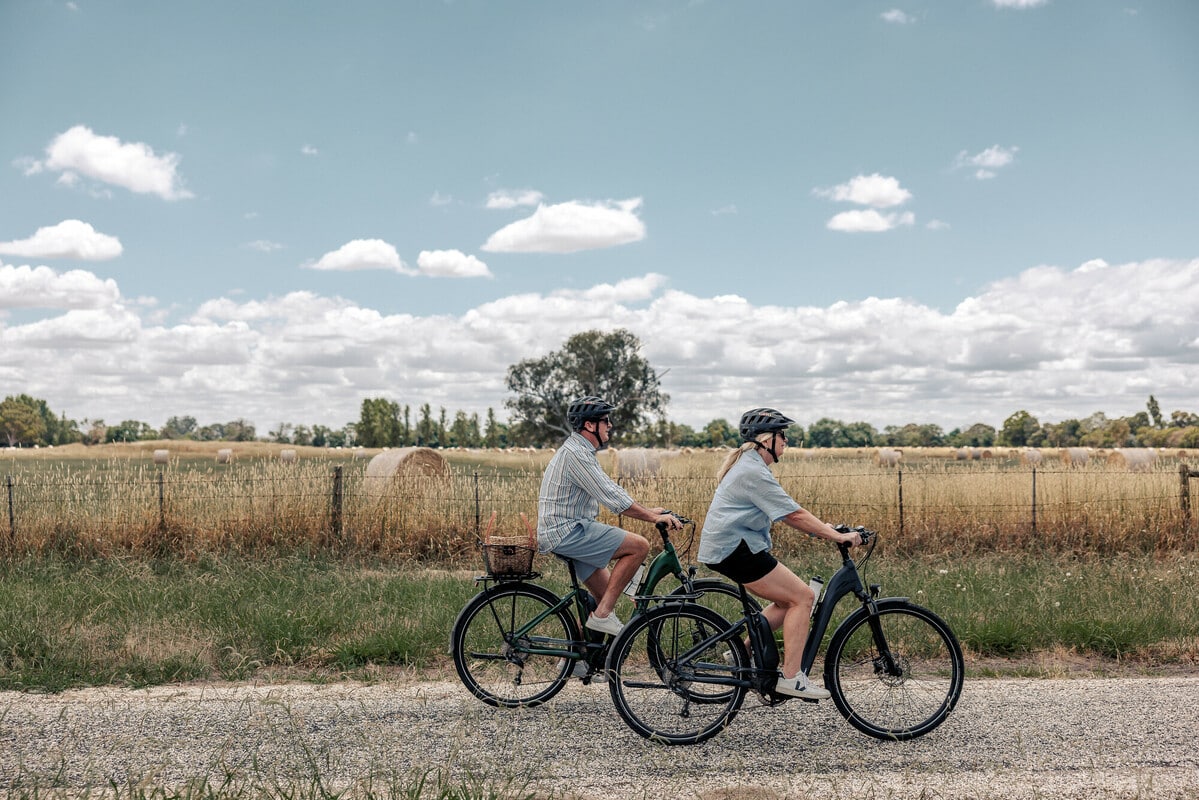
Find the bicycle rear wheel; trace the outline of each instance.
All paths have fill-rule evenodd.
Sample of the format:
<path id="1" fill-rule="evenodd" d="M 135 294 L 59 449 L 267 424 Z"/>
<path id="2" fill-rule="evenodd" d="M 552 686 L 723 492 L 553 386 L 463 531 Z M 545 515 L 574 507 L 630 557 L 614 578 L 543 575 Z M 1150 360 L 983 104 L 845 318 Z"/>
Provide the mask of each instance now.
<path id="1" fill-rule="evenodd" d="M 883 637 L 880 643 L 871 628 L 871 617 L 865 608 L 855 611 L 838 627 L 830 643 L 824 666 L 825 685 L 839 711 L 858 731 L 883 740 L 910 740 L 930 732 L 945 720 L 958 701 L 963 687 L 964 662 L 960 646 L 949 626 L 933 612 L 904 600 L 879 600 L 877 620 Z"/>
<path id="2" fill-rule="evenodd" d="M 619 716 L 639 735 L 671 745 L 699 743 L 713 737 L 732 721 L 744 701 L 746 686 L 733 685 L 735 670 L 749 667 L 749 657 L 739 637 L 714 642 L 692 653 L 706 639 L 727 630 L 731 625 L 716 612 L 698 605 L 674 603 L 654 608 L 630 622 L 611 646 L 608 662 L 610 691 Z"/>
<path id="3" fill-rule="evenodd" d="M 577 624 L 565 608 L 554 609 L 560 599 L 541 586 L 518 582 L 500 584 L 477 595 L 460 612 L 451 633 L 451 649 L 456 670 L 464 685 L 483 702 L 499 707 L 537 706 L 555 696 L 567 683 L 575 661 L 558 655 L 537 654 L 533 649 L 570 650 L 575 643 Z M 540 615 L 546 616 L 519 637 L 515 633 Z"/>

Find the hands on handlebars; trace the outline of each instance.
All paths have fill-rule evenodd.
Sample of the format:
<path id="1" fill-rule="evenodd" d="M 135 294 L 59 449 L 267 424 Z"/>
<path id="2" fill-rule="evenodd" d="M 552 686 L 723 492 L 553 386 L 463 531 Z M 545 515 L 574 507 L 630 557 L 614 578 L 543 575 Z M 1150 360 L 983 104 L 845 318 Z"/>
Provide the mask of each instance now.
<path id="1" fill-rule="evenodd" d="M 693 521 L 668 509 L 655 510 L 660 514 L 671 516 L 678 524 L 672 524 L 662 521 L 655 522 L 655 525 L 660 532 L 664 532 L 668 526 L 672 529 L 680 529 L 686 525 L 693 524 Z"/>
<path id="2" fill-rule="evenodd" d="M 838 532 L 843 534 L 854 533 L 858 534 L 859 544 L 866 545 L 872 537 L 878 536 L 876 532 L 867 529 L 862 526 L 851 527 L 845 524 L 839 524 L 832 527 Z M 848 546 L 852 546 L 853 542 L 845 543 Z"/>

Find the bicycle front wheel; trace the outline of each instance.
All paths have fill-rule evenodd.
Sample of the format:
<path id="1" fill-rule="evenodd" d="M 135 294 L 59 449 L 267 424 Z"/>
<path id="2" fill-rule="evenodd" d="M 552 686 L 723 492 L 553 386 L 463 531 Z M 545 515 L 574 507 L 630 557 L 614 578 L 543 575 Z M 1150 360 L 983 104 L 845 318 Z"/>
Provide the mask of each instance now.
<path id="1" fill-rule="evenodd" d="M 541 586 L 517 582 L 500 584 L 477 595 L 460 612 L 451 633 L 451 649 L 456 670 L 464 685 L 483 702 L 499 707 L 537 706 L 555 696 L 567 683 L 574 660 L 557 655 L 541 654 L 538 650 L 570 650 L 576 642 L 573 633 L 578 626 L 565 608 L 555 608 L 560 600 Z M 535 625 L 528 624 L 540 618 Z"/>
<path id="2" fill-rule="evenodd" d="M 873 618 L 864 607 L 854 612 L 838 627 L 830 643 L 824 666 L 825 685 L 839 711 L 858 731 L 883 740 L 909 740 L 928 733 L 944 721 L 957 703 L 963 687 L 964 662 L 960 646 L 948 625 L 933 612 L 904 600 L 879 600 L 877 618 Z M 872 628 L 872 619 L 878 620 L 878 635 Z"/>
<path id="3" fill-rule="evenodd" d="M 616 710 L 629 727 L 646 738 L 672 745 L 702 743 L 730 724 L 744 701 L 746 686 L 735 685 L 737 670 L 749 668 L 749 656 L 739 637 L 702 643 L 730 628 L 729 623 L 714 611 L 695 604 L 669 604 L 655 608 L 633 619 L 613 644 L 608 657 L 609 686 Z"/>

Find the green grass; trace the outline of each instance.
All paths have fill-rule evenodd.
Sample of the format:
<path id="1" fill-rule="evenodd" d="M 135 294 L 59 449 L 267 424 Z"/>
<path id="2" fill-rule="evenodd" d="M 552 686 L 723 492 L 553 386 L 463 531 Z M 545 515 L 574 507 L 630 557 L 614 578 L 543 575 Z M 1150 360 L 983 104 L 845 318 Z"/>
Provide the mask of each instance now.
<path id="1" fill-rule="evenodd" d="M 0 689 L 59 691 L 73 687 L 101 685 L 144 686 L 194 680 L 299 679 L 318 681 L 377 678 L 380 667 L 400 667 L 425 675 L 452 676 L 446 642 L 457 611 L 476 590 L 472 572 L 403 568 L 297 557 L 262 560 L 242 558 L 149 561 L 130 559 L 72 560 L 50 556 L 0 563 Z M 1115 664 L 1157 665 L 1191 663 L 1199 656 L 1199 595 L 1193 588 L 1199 564 L 1194 556 L 1086 558 L 1029 555 L 1024 557 L 996 556 L 963 561 L 875 556 L 864 573 L 866 583 L 882 583 L 884 595 L 904 595 L 940 614 L 951 624 L 971 659 L 1025 659 L 1046 653 L 1071 653 Z M 831 573 L 832 561 L 823 557 L 820 568 L 794 561 L 798 574 Z M 558 590 L 565 578 L 543 558 L 538 568 L 551 570 L 545 581 Z"/>

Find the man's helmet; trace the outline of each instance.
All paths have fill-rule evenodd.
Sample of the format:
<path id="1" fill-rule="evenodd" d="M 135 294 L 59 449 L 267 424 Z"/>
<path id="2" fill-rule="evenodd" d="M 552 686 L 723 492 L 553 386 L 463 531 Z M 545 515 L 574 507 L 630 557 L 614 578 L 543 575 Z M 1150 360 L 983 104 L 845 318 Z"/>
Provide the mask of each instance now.
<path id="1" fill-rule="evenodd" d="M 775 409 L 762 407 L 753 409 L 744 413 L 740 419 L 739 432 L 743 441 L 754 441 L 758 435 L 787 429 L 795 422 Z"/>
<path id="2" fill-rule="evenodd" d="M 585 423 L 589 421 L 596 421 L 609 415 L 616 407 L 596 396 L 586 396 L 573 400 L 567 410 L 567 420 L 572 429 L 577 431 L 583 428 Z"/>

